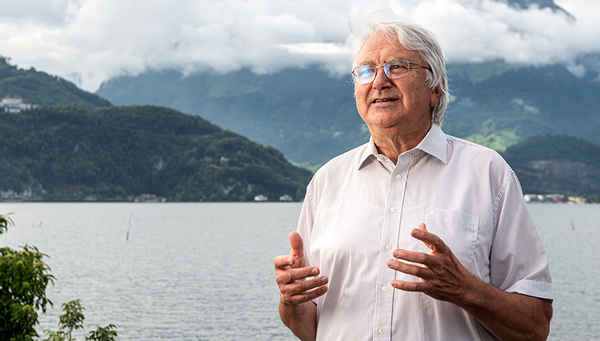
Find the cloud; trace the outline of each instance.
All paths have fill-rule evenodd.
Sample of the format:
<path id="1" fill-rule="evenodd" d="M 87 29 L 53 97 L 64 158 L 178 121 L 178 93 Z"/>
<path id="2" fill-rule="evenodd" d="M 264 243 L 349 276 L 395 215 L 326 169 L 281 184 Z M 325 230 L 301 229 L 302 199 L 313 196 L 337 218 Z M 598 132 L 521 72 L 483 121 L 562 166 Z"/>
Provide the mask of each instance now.
<path id="1" fill-rule="evenodd" d="M 258 73 L 269 73 L 288 67 L 303 67 L 317 63 L 333 73 L 349 72 L 349 53 L 353 38 L 349 33 L 348 22 L 361 22 L 369 11 L 376 8 L 388 8 L 397 13 L 402 19 L 419 23 L 433 31 L 440 38 L 450 62 L 475 62 L 499 59 L 512 63 L 539 65 L 554 63 L 564 63 L 575 75 L 582 75 L 590 65 L 600 65 L 594 55 L 600 53 L 600 41 L 597 34 L 600 30 L 596 17 L 600 12 L 600 5 L 582 0 L 561 0 L 556 3 L 574 15 L 576 21 L 563 13 L 533 6 L 526 10 L 517 10 L 504 3 L 487 0 L 380 0 L 330 1 L 224 0 L 216 1 L 200 0 L 5 0 L 0 15 L 0 54 L 11 58 L 19 67 L 39 69 L 74 81 L 86 90 L 95 91 L 103 81 L 124 74 L 138 74 L 147 70 L 177 69 L 186 74 L 207 70 L 224 73 L 242 68 L 249 68 Z"/>

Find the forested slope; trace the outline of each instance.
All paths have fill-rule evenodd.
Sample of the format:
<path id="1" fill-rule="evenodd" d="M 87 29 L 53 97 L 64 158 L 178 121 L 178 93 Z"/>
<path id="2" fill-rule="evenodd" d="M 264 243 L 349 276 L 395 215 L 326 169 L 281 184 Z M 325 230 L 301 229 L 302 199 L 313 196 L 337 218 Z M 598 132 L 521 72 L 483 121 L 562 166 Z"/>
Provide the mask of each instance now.
<path id="1" fill-rule="evenodd" d="M 147 106 L 111 107 L 90 110 L 83 106 L 45 106 L 38 109 L 17 114 L 0 113 L 0 190 L 5 198 L 10 192 L 19 193 L 23 200 L 123 200 L 146 192 L 180 201 L 216 200 L 231 201 L 252 201 L 255 195 L 262 194 L 274 201 L 286 194 L 297 200 L 303 197 L 304 188 L 311 176 L 310 171 L 291 165 L 279 151 L 269 146 L 257 144 L 234 132 L 223 130 L 199 117 L 185 114 L 167 108 Z"/>
<path id="2" fill-rule="evenodd" d="M 583 195 L 600 195 L 600 145 L 573 136 L 563 135 L 540 134 L 528 138 L 508 148 L 504 154 L 506 160 L 516 172 L 525 193 L 563 193 Z"/>

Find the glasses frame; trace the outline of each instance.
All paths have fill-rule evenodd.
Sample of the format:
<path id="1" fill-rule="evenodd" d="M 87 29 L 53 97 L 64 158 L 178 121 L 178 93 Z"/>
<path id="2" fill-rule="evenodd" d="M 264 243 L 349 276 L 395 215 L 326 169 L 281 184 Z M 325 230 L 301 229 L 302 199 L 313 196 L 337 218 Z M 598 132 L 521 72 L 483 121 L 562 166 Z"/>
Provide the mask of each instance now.
<path id="1" fill-rule="evenodd" d="M 378 70 L 379 68 L 383 68 L 385 74 L 388 79 L 392 80 L 404 78 L 410 75 L 411 65 L 414 65 L 422 67 L 432 72 L 431 67 L 426 66 L 406 60 L 396 60 L 396 61 L 384 64 L 379 66 L 375 65 L 362 65 L 355 67 L 352 71 L 353 79 L 355 83 L 360 84 L 368 84 L 373 82 L 377 76 Z M 366 66 L 371 67 L 375 66 L 375 71 L 371 81 L 366 82 L 358 82 L 359 76 L 355 73 L 357 69 Z M 406 62 L 407 66 L 408 72 L 400 77 L 390 78 L 390 65 L 401 64 Z"/>

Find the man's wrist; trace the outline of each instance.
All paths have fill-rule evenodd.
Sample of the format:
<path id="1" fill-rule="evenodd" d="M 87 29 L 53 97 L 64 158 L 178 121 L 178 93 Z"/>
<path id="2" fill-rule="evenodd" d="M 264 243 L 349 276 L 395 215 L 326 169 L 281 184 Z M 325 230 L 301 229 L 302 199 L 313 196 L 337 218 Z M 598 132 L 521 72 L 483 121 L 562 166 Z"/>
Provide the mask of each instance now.
<path id="1" fill-rule="evenodd" d="M 454 303 L 466 310 L 477 309 L 481 309 L 484 305 L 484 303 L 489 296 L 486 293 L 488 284 L 469 272 L 467 272 L 464 283 L 466 284 L 461 287 L 461 292 L 458 296 L 458 301 Z"/>

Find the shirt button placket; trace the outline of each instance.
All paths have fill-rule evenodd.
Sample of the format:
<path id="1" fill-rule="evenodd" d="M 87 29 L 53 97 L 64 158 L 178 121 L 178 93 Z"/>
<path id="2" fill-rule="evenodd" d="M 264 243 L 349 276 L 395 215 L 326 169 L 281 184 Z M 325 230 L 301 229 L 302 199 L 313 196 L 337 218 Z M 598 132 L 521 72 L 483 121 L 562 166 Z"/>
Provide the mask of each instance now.
<path id="1" fill-rule="evenodd" d="M 380 264 L 377 287 L 377 299 L 375 313 L 375 328 L 373 336 L 373 340 L 389 340 L 392 335 L 392 330 L 387 330 L 383 326 L 391 326 L 393 322 L 392 315 L 394 301 L 394 289 L 390 287 L 390 283 L 395 277 L 395 272 L 387 266 L 387 260 L 391 258 L 393 249 L 398 247 L 397 242 L 402 213 L 404 195 L 409 168 L 412 162 L 412 158 L 399 158 L 398 163 L 394 169 L 390 169 L 388 188 L 388 194 L 385 204 L 386 210 L 383 227 L 382 235 L 385 236 L 385 241 L 382 245 L 381 257 L 384 261 Z"/>

